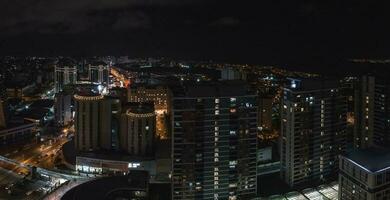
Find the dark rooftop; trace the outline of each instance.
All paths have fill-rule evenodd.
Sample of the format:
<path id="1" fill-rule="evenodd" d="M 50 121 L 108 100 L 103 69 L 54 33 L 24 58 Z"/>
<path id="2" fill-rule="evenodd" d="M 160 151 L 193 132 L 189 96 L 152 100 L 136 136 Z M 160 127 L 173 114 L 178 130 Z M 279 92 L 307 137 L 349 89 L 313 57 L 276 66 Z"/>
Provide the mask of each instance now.
<path id="1" fill-rule="evenodd" d="M 26 118 L 37 120 L 41 120 L 42 119 L 47 115 L 50 110 L 46 108 L 30 108 L 28 109 L 23 111 L 18 114 L 17 116 L 21 117 Z"/>
<path id="2" fill-rule="evenodd" d="M 46 99 L 40 99 L 35 101 L 29 106 L 32 108 L 49 108 L 53 107 L 54 103 L 54 100 Z"/>
<path id="3" fill-rule="evenodd" d="M 125 176 L 115 176 L 100 178 L 87 182 L 73 188 L 64 195 L 61 199 L 64 200 L 79 200 L 92 199 L 96 200 L 105 199 L 129 199 L 129 197 L 135 198 L 135 194 L 131 194 L 136 191 L 147 191 L 148 186 L 149 174 L 145 171 L 141 171 L 135 170 L 129 172 L 129 175 Z"/>
<path id="4" fill-rule="evenodd" d="M 146 161 L 154 159 L 151 157 L 139 157 L 131 155 L 125 152 L 117 151 L 119 152 L 107 150 L 98 150 L 100 151 L 86 152 L 77 152 L 77 156 L 79 157 L 83 157 L 97 159 L 105 160 L 120 161 L 124 162 L 139 161 Z"/>
<path id="5" fill-rule="evenodd" d="M 11 120 L 8 122 L 6 127 L 2 128 L 0 128 L 0 132 L 1 131 L 9 129 L 15 128 L 26 125 L 33 124 L 33 122 L 27 121 L 23 119 L 19 118 L 21 119 L 16 120 L 16 119 Z"/>
<path id="6" fill-rule="evenodd" d="M 288 88 L 296 91 L 315 90 L 329 89 L 338 88 L 340 87 L 339 80 L 335 79 L 319 79 L 321 78 L 315 79 L 301 79 L 287 78 L 288 82 L 286 86 L 286 88 Z"/>
<path id="7" fill-rule="evenodd" d="M 82 96 L 100 96 L 99 92 L 96 85 L 83 85 L 79 87 L 77 87 L 77 91 L 76 94 Z"/>
<path id="8" fill-rule="evenodd" d="M 344 156 L 351 160 L 357 163 L 368 170 L 372 172 L 375 172 L 381 170 L 385 168 L 390 167 L 390 149 L 385 149 L 369 148 L 371 149 L 359 150 L 355 150 L 348 153 Z"/>
<path id="9" fill-rule="evenodd" d="M 103 66 L 107 65 L 107 63 L 102 61 L 92 61 L 88 63 L 92 66 L 96 66 L 103 65 Z"/>
<path id="10" fill-rule="evenodd" d="M 221 97 L 238 96 L 251 95 L 248 89 L 248 85 L 243 81 L 237 80 L 230 80 L 228 81 L 223 81 L 215 82 L 211 81 L 203 82 L 198 82 L 192 81 L 183 83 L 183 85 L 178 87 L 173 88 L 173 93 L 175 97 Z"/>

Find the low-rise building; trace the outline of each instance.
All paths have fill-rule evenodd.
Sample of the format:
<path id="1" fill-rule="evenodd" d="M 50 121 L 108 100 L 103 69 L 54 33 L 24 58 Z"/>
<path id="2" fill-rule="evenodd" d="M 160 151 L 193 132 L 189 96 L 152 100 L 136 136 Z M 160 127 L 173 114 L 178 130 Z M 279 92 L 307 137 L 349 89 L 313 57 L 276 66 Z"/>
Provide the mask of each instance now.
<path id="1" fill-rule="evenodd" d="M 0 146 L 5 145 L 17 143 L 25 141 L 34 137 L 34 133 L 36 126 L 34 123 L 28 122 L 24 122 L 20 123 L 8 123 L 7 126 L 8 127 L 0 128 Z"/>

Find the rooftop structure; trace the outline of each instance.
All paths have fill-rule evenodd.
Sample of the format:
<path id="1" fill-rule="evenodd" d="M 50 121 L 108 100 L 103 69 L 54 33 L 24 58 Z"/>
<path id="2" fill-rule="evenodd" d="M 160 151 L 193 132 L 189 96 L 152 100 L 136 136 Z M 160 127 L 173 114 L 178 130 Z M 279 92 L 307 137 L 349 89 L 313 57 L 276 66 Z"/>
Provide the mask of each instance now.
<path id="1" fill-rule="evenodd" d="M 357 150 L 350 152 L 345 155 L 345 157 L 352 161 L 357 165 L 358 165 L 367 171 L 372 172 L 377 172 L 381 170 L 385 170 L 386 168 L 390 168 L 390 151 L 388 150 L 373 148 L 368 148 L 370 149 L 361 150 Z"/>
<path id="2" fill-rule="evenodd" d="M 61 199 L 64 200 L 68 200 L 101 199 L 125 199 L 144 200 L 148 199 L 149 176 L 147 172 L 143 171 L 132 171 L 126 176 L 116 176 L 100 178 L 84 183 L 72 189 L 65 194 Z"/>
<path id="3" fill-rule="evenodd" d="M 277 195 L 273 195 L 269 197 L 260 197 L 252 199 L 253 200 L 306 200 L 338 200 L 338 193 L 339 187 L 337 182 L 331 182 L 333 183 L 317 186 L 319 187 L 313 188 L 308 188 L 300 192 L 296 191 L 291 192 L 284 194 Z"/>
<path id="4" fill-rule="evenodd" d="M 339 167 L 340 169 L 339 179 L 340 189 L 339 198 L 345 200 L 351 200 L 363 197 L 368 200 L 381 199 L 388 199 L 390 196 L 390 149 L 379 149 L 369 148 L 362 150 L 355 150 L 344 155 L 340 156 L 340 163 Z"/>
<path id="5" fill-rule="evenodd" d="M 299 187 L 308 183 L 313 184 L 318 184 L 329 181 L 337 176 L 338 172 L 338 155 L 346 150 L 346 127 L 347 99 L 344 93 L 344 88 L 339 84 L 338 80 L 304 79 L 287 79 L 290 81 L 283 87 L 281 114 L 281 134 L 280 139 L 281 169 L 281 178 L 292 187 Z"/>

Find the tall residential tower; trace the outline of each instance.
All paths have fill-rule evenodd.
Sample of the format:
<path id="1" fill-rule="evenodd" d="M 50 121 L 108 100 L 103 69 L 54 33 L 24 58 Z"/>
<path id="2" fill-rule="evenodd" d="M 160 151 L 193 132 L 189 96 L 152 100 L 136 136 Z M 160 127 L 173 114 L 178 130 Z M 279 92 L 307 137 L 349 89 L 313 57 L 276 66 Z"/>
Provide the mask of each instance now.
<path id="1" fill-rule="evenodd" d="M 248 90 L 244 83 L 233 81 L 226 82 L 189 84 L 174 90 L 173 105 L 173 135 L 172 139 L 173 155 L 172 194 L 173 199 L 247 199 L 256 195 L 257 188 L 256 171 L 257 125 L 257 96 Z"/>
<path id="2" fill-rule="evenodd" d="M 375 146 L 378 147 L 385 147 L 390 145 L 390 82 L 387 78 L 371 76 L 362 76 L 359 81 L 356 82 L 355 89 L 355 119 L 354 142 L 355 148 L 367 148 Z"/>
<path id="3" fill-rule="evenodd" d="M 77 80 L 77 68 L 73 61 L 69 59 L 62 59 L 57 62 L 54 67 L 54 71 L 55 93 L 61 92 L 66 84 L 75 84 Z"/>
<path id="4" fill-rule="evenodd" d="M 103 96 L 102 95 L 86 91 L 79 92 L 74 96 L 75 106 L 75 140 L 76 150 L 81 151 L 90 151 L 99 150 L 103 149 L 108 150 L 112 148 L 111 137 L 111 101 Z"/>
<path id="5" fill-rule="evenodd" d="M 88 65 L 88 77 L 90 82 L 102 85 L 108 87 L 109 83 L 110 68 L 109 65 L 104 62 L 96 62 Z"/>
<path id="6" fill-rule="evenodd" d="M 280 145 L 281 163 L 281 178 L 292 187 L 301 185 L 310 182 L 320 182 L 337 175 L 338 169 L 338 157 L 341 152 L 345 151 L 346 145 L 346 123 L 347 99 L 337 81 L 311 80 L 305 80 L 289 79 L 289 83 L 283 88 L 281 115 L 282 120 L 281 129 Z"/>

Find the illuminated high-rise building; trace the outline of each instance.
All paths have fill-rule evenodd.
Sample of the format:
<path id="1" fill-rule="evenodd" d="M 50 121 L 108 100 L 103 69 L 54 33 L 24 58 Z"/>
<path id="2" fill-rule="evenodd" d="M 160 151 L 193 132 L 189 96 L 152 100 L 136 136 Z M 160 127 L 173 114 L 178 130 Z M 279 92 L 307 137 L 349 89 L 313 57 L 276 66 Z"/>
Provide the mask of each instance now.
<path id="1" fill-rule="evenodd" d="M 88 77 L 90 82 L 102 85 L 108 87 L 109 83 L 110 67 L 109 65 L 104 62 L 97 62 L 88 65 Z"/>
<path id="2" fill-rule="evenodd" d="M 356 82 L 355 89 L 355 117 L 354 144 L 355 148 L 362 148 L 362 149 L 376 146 L 377 147 L 390 146 L 390 83 L 387 78 L 371 76 L 362 76 L 359 81 Z"/>
<path id="3" fill-rule="evenodd" d="M 320 183 L 328 180 L 337 176 L 338 170 L 338 156 L 345 151 L 347 142 L 346 132 L 347 124 L 346 120 L 347 106 L 347 99 L 341 86 L 340 87 L 339 81 L 303 79 L 305 80 L 289 79 L 289 83 L 283 89 L 281 115 L 281 134 L 280 138 L 281 170 L 281 178 L 288 184 L 293 187 L 298 187 L 309 182 L 313 184 Z"/>
<path id="4" fill-rule="evenodd" d="M 54 72 L 55 92 L 57 93 L 63 90 L 64 86 L 68 84 L 75 84 L 77 81 L 77 68 L 76 66 L 71 60 L 67 59 L 63 59 L 59 61 L 54 65 Z"/>
<path id="5" fill-rule="evenodd" d="M 72 100 L 73 96 L 71 93 L 68 93 L 63 91 L 58 93 L 57 93 L 54 100 L 55 100 L 54 104 L 55 116 L 56 122 L 60 125 L 68 125 L 73 119 L 73 103 L 72 105 L 73 98 Z"/>
<path id="6" fill-rule="evenodd" d="M 258 113 L 259 111 L 258 118 L 258 123 L 261 131 L 262 130 L 271 130 L 272 128 L 272 108 L 273 98 L 270 96 L 263 95 L 259 97 L 259 102 Z"/>
<path id="7" fill-rule="evenodd" d="M 153 156 L 154 152 L 155 127 L 156 119 L 156 115 L 154 111 L 153 104 L 130 103 L 124 106 L 124 111 L 121 117 L 121 134 L 120 132 L 121 149 L 126 152 L 132 155 L 137 156 Z"/>
<path id="8" fill-rule="evenodd" d="M 99 94 L 94 93 L 85 91 L 83 92 L 79 92 L 74 96 L 75 106 L 75 146 L 78 151 L 90 151 L 99 150 L 103 149 L 108 150 L 112 149 L 111 126 L 111 115 L 112 117 L 111 108 L 112 104 L 111 100 Z"/>
<path id="9" fill-rule="evenodd" d="M 257 95 L 249 90 L 243 82 L 231 81 L 222 81 L 224 82 L 190 84 L 174 89 L 173 95 L 173 126 L 172 145 L 173 161 L 172 182 L 172 199 L 248 199 L 256 195 L 257 188 L 256 169 L 257 129 Z"/>
<path id="10" fill-rule="evenodd" d="M 128 102 L 138 102 L 142 103 L 153 102 L 155 110 L 156 116 L 156 135 L 161 139 L 168 139 L 168 126 L 167 128 L 168 116 L 170 115 L 171 105 L 171 91 L 168 87 L 164 86 L 156 85 L 147 85 L 149 86 L 136 84 L 128 88 Z"/>

